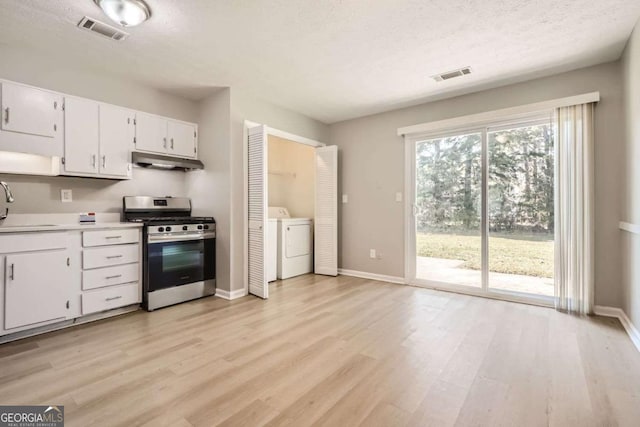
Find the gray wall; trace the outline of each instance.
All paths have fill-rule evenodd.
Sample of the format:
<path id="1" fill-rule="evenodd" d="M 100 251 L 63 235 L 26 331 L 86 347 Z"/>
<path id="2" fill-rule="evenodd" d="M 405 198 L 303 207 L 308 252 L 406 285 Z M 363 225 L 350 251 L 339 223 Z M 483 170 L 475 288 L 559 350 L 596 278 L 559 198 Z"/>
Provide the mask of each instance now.
<path id="1" fill-rule="evenodd" d="M 73 95 L 85 97 L 131 108 L 194 122 L 198 121 L 199 107 L 197 103 L 147 87 L 132 81 L 112 76 L 95 69 L 83 68 L 77 64 L 64 63 L 45 52 L 9 47 L 0 43 L 0 78 L 11 80 Z M 151 194 L 156 195 L 183 195 L 186 191 L 184 173 L 133 168 L 133 180 L 125 181 L 61 177 L 42 177 L 0 174 L 0 180 L 8 181 L 14 191 L 16 201 L 10 208 L 13 213 L 48 213 L 93 211 L 104 212 L 120 212 L 123 195 Z M 72 189 L 74 201 L 70 203 L 60 203 L 60 188 Z M 0 201 L 0 210 L 5 205 Z"/>
<path id="2" fill-rule="evenodd" d="M 230 290 L 230 223 L 231 219 L 230 204 L 230 89 L 227 88 L 209 96 L 200 103 L 199 125 L 199 157 L 205 165 L 205 170 L 189 172 L 186 176 L 187 194 L 192 198 L 195 215 L 209 216 L 213 215 L 216 220 L 217 234 L 216 238 L 217 254 L 217 286 L 222 289 Z"/>
<path id="3" fill-rule="evenodd" d="M 626 163 L 625 167 L 624 206 L 622 220 L 635 224 L 640 224 L 640 21 L 636 26 L 627 45 L 622 59 L 625 100 L 626 135 L 625 154 Z M 623 279 L 623 309 L 637 329 L 640 329 L 640 235 L 621 231 L 622 245 Z"/>
<path id="4" fill-rule="evenodd" d="M 623 111 L 620 62 L 615 62 L 444 100 L 333 124 L 330 128 L 330 141 L 340 148 L 340 192 L 349 194 L 349 203 L 339 205 L 340 219 L 339 264 L 341 268 L 393 276 L 404 276 L 404 204 L 395 202 L 395 193 L 404 190 L 404 141 L 395 134 L 400 127 L 493 110 L 600 90 L 602 100 L 596 109 L 596 304 L 621 307 L 622 297 L 621 285 L 620 236 L 617 226 L 620 217 L 622 173 L 620 166 L 623 161 L 624 136 L 622 115 Z M 382 259 L 369 259 L 369 248 L 377 248 Z"/>
<path id="5" fill-rule="evenodd" d="M 244 242 L 244 145 L 244 121 L 247 120 L 301 136 L 325 142 L 329 140 L 328 126 L 301 114 L 279 107 L 267 101 L 257 99 L 240 90 L 232 88 L 231 93 L 231 216 L 231 290 L 243 289 L 244 283 L 244 265 L 245 261 Z"/>

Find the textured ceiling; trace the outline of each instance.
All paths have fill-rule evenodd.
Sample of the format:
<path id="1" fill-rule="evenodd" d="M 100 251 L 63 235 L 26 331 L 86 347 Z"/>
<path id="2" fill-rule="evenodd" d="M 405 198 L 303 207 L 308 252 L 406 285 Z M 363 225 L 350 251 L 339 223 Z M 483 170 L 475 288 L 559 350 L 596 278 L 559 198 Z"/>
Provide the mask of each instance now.
<path id="1" fill-rule="evenodd" d="M 213 88 L 223 86 L 240 87 L 256 96 L 328 123 L 418 103 L 428 100 L 618 59 L 640 13 L 640 1 L 636 0 L 336 0 L 301 1 L 297 0 L 147 0 L 154 14 L 149 22 L 129 30 L 131 36 L 125 42 L 113 42 L 79 30 L 74 26 L 85 15 L 109 22 L 92 0 L 0 0 L 0 39 L 4 44 L 33 47 L 56 53 L 61 59 L 128 76 L 143 83 L 195 99 L 201 98 Z M 428 76 L 464 66 L 472 66 L 473 75 L 437 84 Z"/>

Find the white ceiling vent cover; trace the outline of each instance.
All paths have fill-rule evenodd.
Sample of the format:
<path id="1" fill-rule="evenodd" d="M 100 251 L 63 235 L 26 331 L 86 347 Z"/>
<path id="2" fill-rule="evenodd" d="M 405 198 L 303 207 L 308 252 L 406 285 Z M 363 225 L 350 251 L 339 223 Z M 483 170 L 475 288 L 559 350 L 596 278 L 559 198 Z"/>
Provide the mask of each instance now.
<path id="1" fill-rule="evenodd" d="M 90 31 L 102 36 L 115 40 L 120 41 L 126 39 L 129 35 L 129 34 L 114 27 L 104 23 L 92 18 L 86 16 L 79 22 L 78 27 L 85 30 Z"/>
<path id="2" fill-rule="evenodd" d="M 471 67 L 466 67 L 450 71 L 436 75 L 432 76 L 432 77 L 436 82 L 440 82 L 446 80 L 471 74 Z"/>

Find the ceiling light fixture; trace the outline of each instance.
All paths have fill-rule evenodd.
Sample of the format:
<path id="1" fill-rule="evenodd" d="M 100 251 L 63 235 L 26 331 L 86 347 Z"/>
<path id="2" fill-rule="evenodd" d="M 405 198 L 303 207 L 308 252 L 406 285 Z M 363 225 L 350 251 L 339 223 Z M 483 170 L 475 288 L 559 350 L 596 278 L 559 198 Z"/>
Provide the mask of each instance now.
<path id="1" fill-rule="evenodd" d="M 146 3 L 142 0 L 93 0 L 104 12 L 110 19 L 124 27 L 129 27 L 136 26 L 147 20 L 151 16 L 151 12 Z"/>

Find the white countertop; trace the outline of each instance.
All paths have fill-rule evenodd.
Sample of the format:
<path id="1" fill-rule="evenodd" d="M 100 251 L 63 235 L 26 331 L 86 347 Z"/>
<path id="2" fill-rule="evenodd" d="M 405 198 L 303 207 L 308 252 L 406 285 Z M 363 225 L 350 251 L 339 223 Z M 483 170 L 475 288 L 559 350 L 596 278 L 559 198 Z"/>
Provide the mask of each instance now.
<path id="1" fill-rule="evenodd" d="M 0 222 L 0 233 L 5 233 L 55 231 L 78 230 L 90 230 L 120 228 L 138 228 L 144 225 L 140 223 L 124 222 L 120 222 L 120 215 L 112 213 L 96 214 L 97 223 L 93 224 L 79 224 L 79 214 L 10 214 L 7 219 Z"/>
<path id="2" fill-rule="evenodd" d="M 142 223 L 122 222 L 102 222 L 104 223 L 86 224 L 49 224 L 27 225 L 14 225 L 10 226 L 0 225 L 0 233 L 30 232 L 78 230 L 93 230 L 102 229 L 125 228 L 131 228 L 142 227 Z"/>

